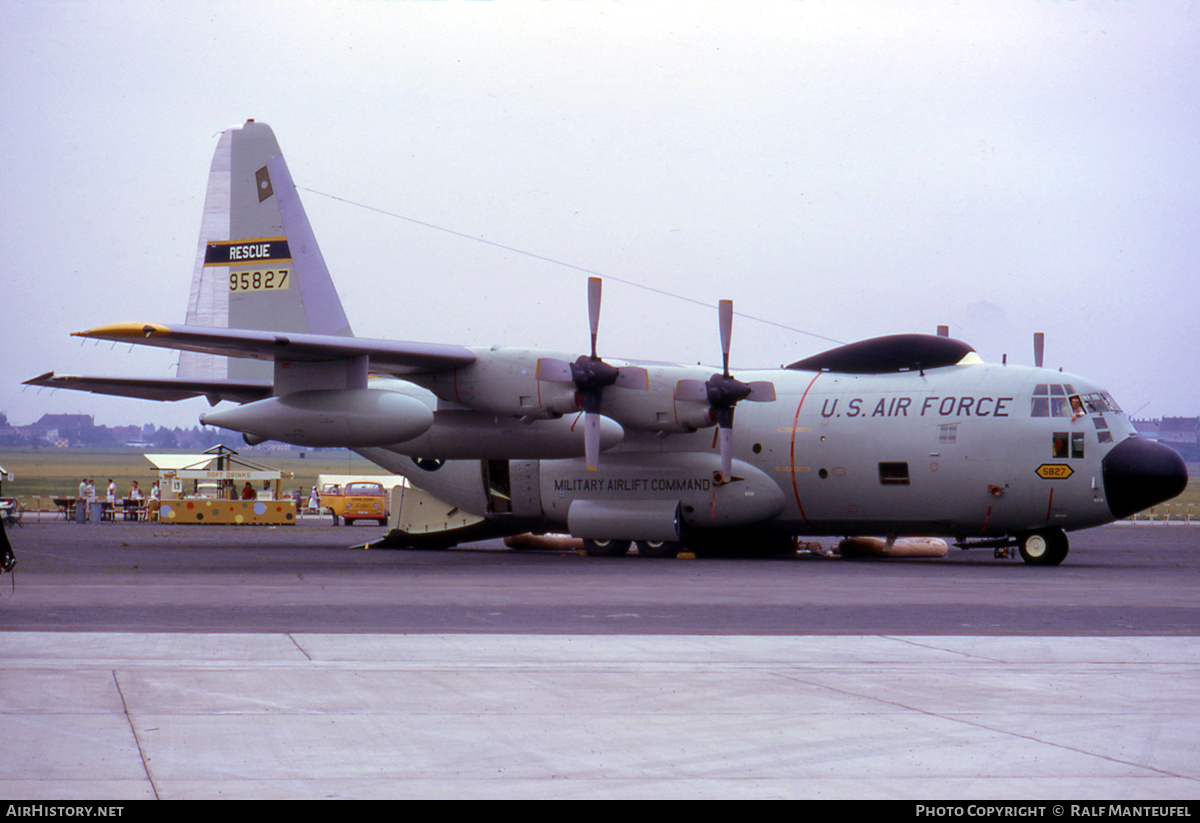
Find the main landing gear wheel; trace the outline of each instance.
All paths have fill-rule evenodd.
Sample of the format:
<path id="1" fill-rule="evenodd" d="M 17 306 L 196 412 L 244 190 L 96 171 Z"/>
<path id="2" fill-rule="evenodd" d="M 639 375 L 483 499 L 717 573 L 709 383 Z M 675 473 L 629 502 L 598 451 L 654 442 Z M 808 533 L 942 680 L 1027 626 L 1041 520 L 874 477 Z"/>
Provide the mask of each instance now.
<path id="1" fill-rule="evenodd" d="M 636 542 L 638 555 L 643 557 L 662 558 L 675 558 L 682 549 L 682 544 L 674 541 L 652 541 L 640 540 Z"/>
<path id="2" fill-rule="evenodd" d="M 584 539 L 584 552 L 589 556 L 598 557 L 618 557 L 626 555 L 632 545 L 630 540 L 602 540 Z"/>
<path id="3" fill-rule="evenodd" d="M 1049 529 L 1023 534 L 1018 539 L 1019 551 L 1022 558 L 1026 563 L 1033 565 L 1055 566 L 1061 563 L 1068 554 L 1069 542 L 1065 533 L 1060 529 Z"/>

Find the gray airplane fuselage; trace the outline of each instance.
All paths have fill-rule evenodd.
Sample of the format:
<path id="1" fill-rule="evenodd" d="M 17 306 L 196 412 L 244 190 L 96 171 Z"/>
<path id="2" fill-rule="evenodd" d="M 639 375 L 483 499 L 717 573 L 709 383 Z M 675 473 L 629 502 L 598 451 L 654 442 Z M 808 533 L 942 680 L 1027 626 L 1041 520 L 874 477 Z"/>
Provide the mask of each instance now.
<path id="1" fill-rule="evenodd" d="M 1000 536 L 1053 528 L 1069 531 L 1102 524 L 1128 514 L 1128 476 L 1106 483 L 1105 456 L 1135 434 L 1131 422 L 1102 389 L 1084 378 L 1047 369 L 978 362 L 882 374 L 854 374 L 804 370 L 739 371 L 739 379 L 773 381 L 776 400 L 738 405 L 732 482 L 720 483 L 713 427 L 666 435 L 625 426 L 623 440 L 605 451 L 598 467 L 590 471 L 582 458 L 540 459 L 514 453 L 503 459 L 415 463 L 414 444 L 360 450 L 370 459 L 464 510 L 534 528 L 566 531 L 574 502 L 595 501 L 617 518 L 624 510 L 635 523 L 647 502 L 678 503 L 685 528 L 748 528 L 794 535 L 939 535 L 959 538 Z M 712 371 L 691 367 L 657 367 L 691 377 Z M 619 410 L 622 392 L 610 389 L 607 405 Z M 399 391 L 412 392 L 410 384 L 386 381 Z M 659 385 L 674 384 L 654 372 Z M 536 420 L 518 426 L 538 427 Z"/>

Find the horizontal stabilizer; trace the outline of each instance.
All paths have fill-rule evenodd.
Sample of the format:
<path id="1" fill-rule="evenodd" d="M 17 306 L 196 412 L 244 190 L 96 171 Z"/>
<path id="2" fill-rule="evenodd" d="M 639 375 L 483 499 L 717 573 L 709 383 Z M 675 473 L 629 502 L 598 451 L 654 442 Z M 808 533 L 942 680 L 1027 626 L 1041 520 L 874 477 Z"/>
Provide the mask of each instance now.
<path id="1" fill-rule="evenodd" d="M 469 365 L 476 360 L 474 353 L 462 346 L 365 339 L 340 336 L 183 326 L 169 327 L 157 324 L 119 323 L 74 333 L 75 336 L 189 351 L 263 360 L 324 361 L 339 360 L 369 356 L 371 372 L 400 376 L 435 373 Z"/>
<path id="2" fill-rule="evenodd" d="M 245 403 L 269 397 L 272 389 L 270 381 L 205 380 L 182 378 L 151 378 L 57 375 L 52 371 L 23 382 L 25 385 L 83 391 L 99 394 L 162 401 L 176 401 L 202 396 L 208 397 L 213 404 L 222 400 Z"/>

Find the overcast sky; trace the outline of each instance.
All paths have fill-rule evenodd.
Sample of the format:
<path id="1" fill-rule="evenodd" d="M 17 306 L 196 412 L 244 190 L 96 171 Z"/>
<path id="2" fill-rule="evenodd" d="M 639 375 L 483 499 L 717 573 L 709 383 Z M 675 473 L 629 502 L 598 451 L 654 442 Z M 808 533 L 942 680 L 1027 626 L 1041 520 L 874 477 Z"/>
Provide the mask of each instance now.
<path id="1" fill-rule="evenodd" d="M 176 353 L 81 342 L 68 333 L 115 321 L 183 322 L 209 165 L 220 130 L 253 117 L 274 127 L 354 329 L 361 336 L 453 343 L 522 345 L 587 350 L 586 273 L 410 222 L 419 221 L 606 275 L 599 351 L 613 357 L 719 363 L 716 310 L 619 282 L 626 281 L 712 305 L 731 297 L 737 310 L 789 328 L 738 318 L 731 360 L 742 367 L 781 365 L 849 340 L 947 325 L 988 360 L 1031 363 L 1033 332 L 1047 333 L 1047 364 L 1093 378 L 1138 416 L 1200 415 L 1198 263 L 1200 248 L 1200 7 L 1190 2 L 737 3 L 7 2 L 0 4 L 1 282 L 0 410 L 22 425 L 48 412 L 93 413 L 98 423 L 193 425 L 206 403 L 161 404 L 24 388 L 19 382 L 43 372 L 172 376 Z"/>

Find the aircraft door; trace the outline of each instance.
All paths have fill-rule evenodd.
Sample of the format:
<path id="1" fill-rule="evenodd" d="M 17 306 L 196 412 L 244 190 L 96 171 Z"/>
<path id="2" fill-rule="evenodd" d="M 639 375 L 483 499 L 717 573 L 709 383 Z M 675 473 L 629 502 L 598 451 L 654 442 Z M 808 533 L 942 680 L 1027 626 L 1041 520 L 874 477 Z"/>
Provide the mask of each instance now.
<path id="1" fill-rule="evenodd" d="M 939 426 L 942 460 L 953 465 L 953 459 L 961 454 L 962 459 L 954 476 L 963 509 L 956 517 L 963 522 L 979 521 L 980 534 L 1001 534 L 1010 529 L 1013 523 L 1022 521 L 1028 516 L 1029 502 L 1027 493 L 1029 484 L 1020 482 L 1015 469 L 1022 464 L 1020 450 L 1010 439 L 994 436 L 982 426 L 954 423 Z"/>
<path id="2" fill-rule="evenodd" d="M 481 464 L 486 501 L 488 514 L 512 514 L 512 500 L 510 480 L 509 461 L 505 460 L 484 460 Z"/>
<path id="3" fill-rule="evenodd" d="M 539 462 L 535 460 L 489 460 L 481 462 L 488 514 L 522 517 L 542 517 L 539 483 Z"/>

